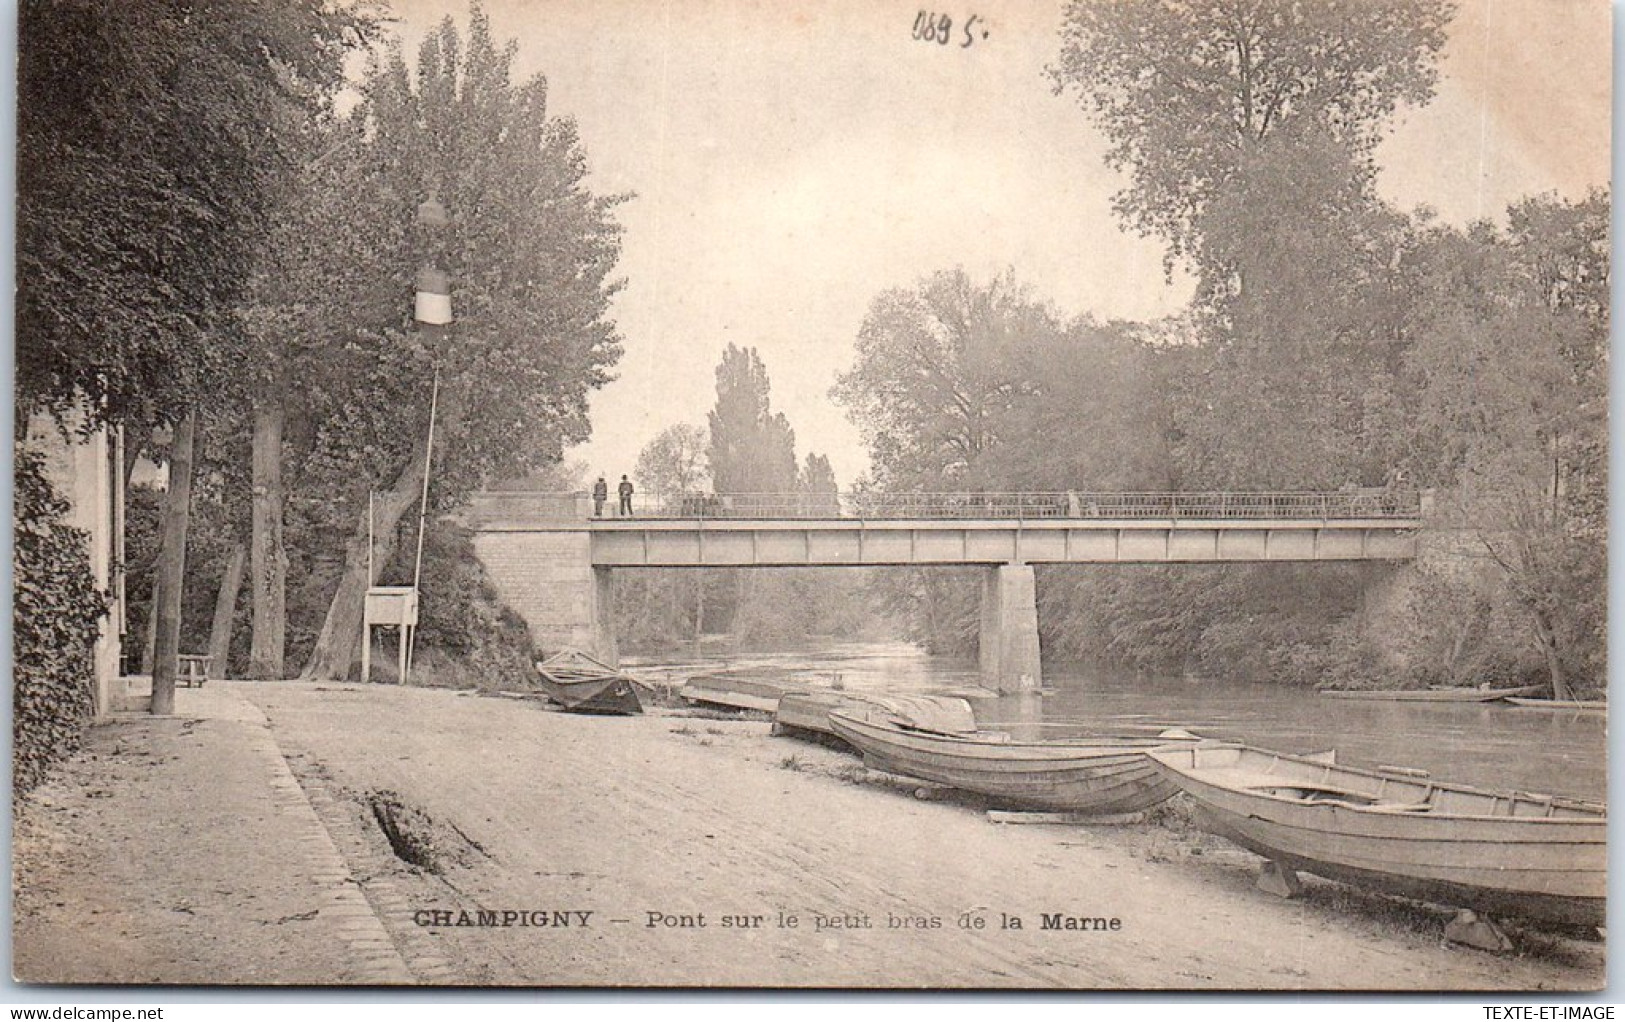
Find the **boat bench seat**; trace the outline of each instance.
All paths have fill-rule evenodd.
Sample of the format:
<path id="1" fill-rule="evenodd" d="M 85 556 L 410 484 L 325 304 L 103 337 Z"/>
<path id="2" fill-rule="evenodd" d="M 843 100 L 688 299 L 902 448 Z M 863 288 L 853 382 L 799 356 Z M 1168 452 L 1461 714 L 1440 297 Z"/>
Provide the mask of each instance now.
<path id="1" fill-rule="evenodd" d="M 1374 796 L 1355 792 L 1280 783 L 1279 779 L 1273 779 L 1269 782 L 1249 786 L 1254 790 L 1312 805 L 1331 805 L 1387 813 L 1416 813 L 1432 811 L 1436 807 L 1429 801 L 1399 802 L 1385 802 Z"/>

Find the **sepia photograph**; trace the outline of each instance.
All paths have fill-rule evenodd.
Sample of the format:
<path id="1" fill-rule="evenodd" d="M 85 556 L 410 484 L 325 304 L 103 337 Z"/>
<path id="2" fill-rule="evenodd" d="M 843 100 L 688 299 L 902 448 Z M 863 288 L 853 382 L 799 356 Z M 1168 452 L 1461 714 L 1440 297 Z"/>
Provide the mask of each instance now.
<path id="1" fill-rule="evenodd" d="M 862 0 L 19 0 L 16 8 L 11 999 L 310 989 L 1475 993 L 1574 1001 L 1606 988 L 1612 5 L 1600 0 Z"/>

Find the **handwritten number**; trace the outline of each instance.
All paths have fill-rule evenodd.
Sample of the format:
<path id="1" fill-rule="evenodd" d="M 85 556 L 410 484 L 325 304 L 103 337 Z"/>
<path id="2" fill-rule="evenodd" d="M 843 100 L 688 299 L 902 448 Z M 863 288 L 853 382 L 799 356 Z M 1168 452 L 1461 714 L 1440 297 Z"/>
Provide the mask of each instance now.
<path id="1" fill-rule="evenodd" d="M 954 22 L 951 16 L 946 13 L 939 14 L 928 10 L 919 10 L 913 24 L 912 37 L 917 41 L 933 42 L 946 47 L 951 39 Z M 975 40 L 972 29 L 973 25 L 981 19 L 978 15 L 972 14 L 963 26 L 964 39 L 959 48 L 969 48 Z M 981 31 L 982 38 L 987 38 L 986 30 Z"/>

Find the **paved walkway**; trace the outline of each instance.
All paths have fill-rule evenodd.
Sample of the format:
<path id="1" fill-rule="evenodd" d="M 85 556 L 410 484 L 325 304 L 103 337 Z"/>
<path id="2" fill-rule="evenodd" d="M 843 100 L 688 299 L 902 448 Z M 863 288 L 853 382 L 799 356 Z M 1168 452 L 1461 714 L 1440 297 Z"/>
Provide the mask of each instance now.
<path id="1" fill-rule="evenodd" d="M 408 984 L 452 979 L 437 963 L 418 959 L 411 968 L 381 922 L 378 911 L 392 909 L 388 880 L 356 876 L 294 775 L 261 711 L 240 694 L 238 682 L 177 691 L 176 715 L 119 714 L 91 729 L 84 749 L 20 804 L 14 833 L 15 897 L 13 972 L 19 981 L 53 983 Z"/>

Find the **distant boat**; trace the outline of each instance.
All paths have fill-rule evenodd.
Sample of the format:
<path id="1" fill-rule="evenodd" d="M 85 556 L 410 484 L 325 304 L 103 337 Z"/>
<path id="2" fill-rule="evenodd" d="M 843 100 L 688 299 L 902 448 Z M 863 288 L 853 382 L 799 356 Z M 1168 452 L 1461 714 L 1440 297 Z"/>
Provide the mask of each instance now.
<path id="1" fill-rule="evenodd" d="M 831 710 L 828 717 L 837 735 L 862 752 L 866 764 L 876 769 L 932 781 L 995 798 L 1009 804 L 1038 809 L 1099 815 L 1135 812 L 1160 803 L 1175 794 L 1178 786 L 1162 776 L 1145 754 L 1178 739 L 1104 737 L 1019 743 L 997 733 L 981 732 L 970 735 L 945 735 L 900 726 L 889 711 L 855 707 Z"/>
<path id="2" fill-rule="evenodd" d="M 569 712 L 605 715 L 640 715 L 643 711 L 633 678 L 578 650 L 566 649 L 534 665 L 541 677 L 538 685 L 547 697 Z"/>
<path id="3" fill-rule="evenodd" d="M 1516 706 L 1530 708 L 1563 711 L 1588 712 L 1606 712 L 1607 705 L 1606 700 L 1563 700 L 1508 697 L 1508 701 Z"/>
<path id="4" fill-rule="evenodd" d="M 1514 792 L 1496 792 L 1436 782 L 1418 770 L 1360 769 L 1233 744 L 1209 743 L 1195 747 L 1162 749 L 1148 754 L 1167 777 L 1193 798 L 1206 828 L 1282 866 L 1333 879 L 1460 908 L 1519 913 L 1552 921 L 1602 926 L 1607 885 L 1606 804 L 1598 801 Z"/>
<path id="5" fill-rule="evenodd" d="M 1545 690 L 1549 686 L 1538 684 L 1527 686 L 1504 688 L 1444 687 L 1414 690 L 1321 690 L 1320 694 L 1325 697 L 1345 699 L 1434 702 L 1484 702 L 1528 696 Z"/>

